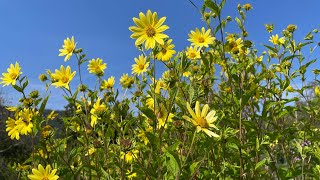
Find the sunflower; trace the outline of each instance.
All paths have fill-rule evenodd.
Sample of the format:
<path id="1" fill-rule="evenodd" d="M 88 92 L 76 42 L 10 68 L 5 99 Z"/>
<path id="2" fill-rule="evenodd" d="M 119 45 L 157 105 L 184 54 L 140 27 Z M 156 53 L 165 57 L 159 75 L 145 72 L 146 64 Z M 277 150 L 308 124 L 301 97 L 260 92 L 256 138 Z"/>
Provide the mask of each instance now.
<path id="1" fill-rule="evenodd" d="M 147 71 L 147 67 L 148 68 L 150 63 L 148 62 L 146 62 L 146 57 L 142 56 L 144 55 L 139 55 L 139 57 L 138 58 L 134 58 L 134 59 L 136 63 L 137 64 L 133 64 L 132 67 L 132 74 L 136 74 L 139 75 Z"/>
<path id="2" fill-rule="evenodd" d="M 199 101 L 197 101 L 195 107 L 195 112 L 191 109 L 190 105 L 187 101 L 187 108 L 192 117 L 193 118 L 191 118 L 187 116 L 183 116 L 184 119 L 194 124 L 196 127 L 197 132 L 203 131 L 204 132 L 210 137 L 220 137 L 217 134 L 209 130 L 209 128 L 214 127 L 212 128 L 219 129 L 213 124 L 217 119 L 216 112 L 215 110 L 211 110 L 208 114 L 209 109 L 209 105 L 207 103 L 203 108 L 201 112 L 200 109 L 200 105 Z"/>
<path id="3" fill-rule="evenodd" d="M 200 47 L 200 48 L 204 47 L 208 47 L 208 45 L 213 44 L 213 42 L 215 39 L 215 37 L 212 37 L 210 33 L 211 33 L 211 30 L 209 28 L 206 32 L 204 27 L 202 27 L 201 31 L 197 28 L 196 27 L 196 31 L 191 31 L 191 34 L 189 34 L 189 38 L 188 40 L 193 43 L 190 45 L 194 45 L 196 47 Z"/>
<path id="4" fill-rule="evenodd" d="M 199 49 L 195 47 L 189 46 L 191 47 L 187 47 L 187 51 L 186 54 L 187 58 L 191 59 L 189 60 L 193 60 L 200 59 L 201 58 L 200 53 L 200 49 Z"/>
<path id="5" fill-rule="evenodd" d="M 0 78 L 1 80 L 0 84 L 3 84 L 3 86 L 7 86 L 11 84 L 14 85 L 16 84 L 16 81 L 18 78 L 22 73 L 23 72 L 20 72 L 21 69 L 18 62 L 17 62 L 14 64 L 16 65 L 10 64 L 10 66 L 7 70 L 8 73 L 2 73 L 2 77 Z"/>
<path id="6" fill-rule="evenodd" d="M 112 89 L 115 83 L 115 77 L 113 76 L 109 77 L 107 80 L 103 80 L 101 83 L 101 87 L 99 88 L 104 89 Z"/>
<path id="7" fill-rule="evenodd" d="M 57 87 L 66 87 L 64 88 L 69 89 L 69 84 L 71 80 L 72 80 L 76 73 L 76 71 L 75 71 L 71 73 L 71 69 L 70 66 L 68 66 L 65 68 L 62 64 L 60 67 L 60 71 L 56 69 L 54 74 L 53 72 L 51 75 L 54 81 L 55 82 L 51 84 Z"/>
<path id="8" fill-rule="evenodd" d="M 38 169 L 32 169 L 32 173 L 34 174 L 28 175 L 28 177 L 29 179 L 34 180 L 56 180 L 60 177 L 56 174 L 57 169 L 52 169 L 50 165 L 47 165 L 45 169 L 44 168 L 40 163 L 38 166 Z"/>
<path id="9" fill-rule="evenodd" d="M 158 16 L 156 12 L 152 13 L 149 9 L 146 14 L 146 15 L 141 12 L 139 13 L 139 17 L 140 19 L 134 17 L 133 20 L 136 25 L 137 26 L 132 26 L 128 29 L 134 33 L 129 37 L 136 39 L 135 44 L 137 46 L 144 43 L 145 41 L 145 47 L 147 50 L 151 48 L 155 48 L 156 42 L 160 44 L 161 45 L 165 44 L 164 43 L 163 39 L 168 38 L 168 36 L 162 33 L 169 28 L 167 25 L 163 25 L 163 24 L 167 17 L 163 17 L 159 19 L 158 20 Z"/>
<path id="10" fill-rule="evenodd" d="M 171 45 L 172 39 L 170 39 L 162 45 L 160 45 L 161 49 L 160 50 L 156 55 L 156 57 L 158 60 L 165 61 L 169 61 L 176 52 L 176 51 L 172 49 L 175 47 L 172 43 Z"/>
<path id="11" fill-rule="evenodd" d="M 63 44 L 62 49 L 59 49 L 60 53 L 59 56 L 65 56 L 64 62 L 65 60 L 65 63 L 68 59 L 69 60 L 73 53 L 76 47 L 76 44 L 74 40 L 74 39 L 73 35 L 70 41 L 70 38 L 65 39 L 64 42 L 64 46 Z"/>
<path id="12" fill-rule="evenodd" d="M 102 63 L 103 60 L 99 58 L 95 59 L 93 59 L 89 61 L 88 67 L 89 73 L 91 73 L 97 75 L 99 77 L 104 75 L 104 71 L 107 67 L 107 64 L 106 63 Z"/>
<path id="13" fill-rule="evenodd" d="M 91 114 L 91 126 L 94 127 L 94 126 L 97 122 L 98 119 L 101 119 L 101 116 L 105 113 L 106 109 L 106 105 L 102 102 L 101 104 L 101 100 L 99 97 L 98 100 L 96 102 L 93 106 L 93 107 L 90 112 Z"/>

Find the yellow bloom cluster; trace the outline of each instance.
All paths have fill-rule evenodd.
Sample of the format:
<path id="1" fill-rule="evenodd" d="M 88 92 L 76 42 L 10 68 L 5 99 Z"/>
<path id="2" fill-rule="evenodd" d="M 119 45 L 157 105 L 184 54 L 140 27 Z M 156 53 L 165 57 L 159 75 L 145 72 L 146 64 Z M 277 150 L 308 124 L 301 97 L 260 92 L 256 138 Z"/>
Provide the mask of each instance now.
<path id="1" fill-rule="evenodd" d="M 38 115 L 38 111 L 37 111 L 33 109 L 25 108 L 22 110 L 21 111 L 17 109 L 13 108 L 10 109 L 16 111 L 15 113 L 15 117 L 14 119 L 9 117 L 7 121 L 6 122 L 6 130 L 11 139 L 14 139 L 19 140 L 20 138 L 20 134 L 23 135 L 27 135 L 31 133 L 32 131 L 33 125 L 32 121 L 34 116 Z"/>

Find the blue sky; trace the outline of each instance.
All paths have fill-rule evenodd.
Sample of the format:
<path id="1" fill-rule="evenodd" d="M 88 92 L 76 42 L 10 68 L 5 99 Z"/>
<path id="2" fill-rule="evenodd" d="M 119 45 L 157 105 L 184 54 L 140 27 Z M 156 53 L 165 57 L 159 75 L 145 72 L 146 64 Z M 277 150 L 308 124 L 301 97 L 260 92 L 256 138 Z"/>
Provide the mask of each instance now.
<path id="1" fill-rule="evenodd" d="M 130 38 L 131 33 L 127 28 L 133 25 L 132 17 L 137 17 L 139 12 L 145 12 L 149 9 L 158 12 L 159 17 L 167 16 L 166 24 L 171 28 L 165 32 L 173 39 L 177 51 L 181 50 L 190 44 L 187 40 L 189 32 L 197 27 L 201 27 L 205 25 L 196 9 L 186 0 L 129 0 L 115 1 L 97 0 L 93 1 L 65 0 L 45 1 L 41 0 L 25 1 L 6 1 L 2 0 L 0 8 L 0 51 L 1 55 L 0 72 L 5 72 L 10 64 L 18 61 L 21 65 L 23 74 L 28 76 L 30 80 L 28 91 L 37 89 L 44 93 L 45 85 L 39 82 L 38 75 L 49 69 L 54 70 L 62 65 L 70 65 L 72 69 L 76 69 L 76 62 L 74 58 L 66 63 L 58 56 L 63 40 L 67 37 L 75 36 L 78 47 L 82 47 L 87 54 L 88 58 L 102 58 L 108 65 L 105 75 L 106 78 L 112 75 L 116 76 L 116 83 L 119 83 L 119 79 L 122 73 L 131 73 L 131 66 L 133 62 L 133 58 L 138 56 L 139 52 L 134 45 L 134 40 Z M 264 23 L 275 23 L 275 32 L 279 33 L 289 24 L 295 24 L 299 27 L 296 37 L 299 41 L 312 29 L 319 27 L 319 20 L 318 9 L 320 5 L 320 0 L 311 0 L 307 2 L 287 0 L 250 1 L 238 0 L 227 0 L 226 7 L 223 12 L 233 18 L 237 15 L 237 4 L 251 3 L 254 9 L 248 14 L 246 26 L 249 33 L 249 39 L 253 39 L 257 46 L 268 42 L 269 36 L 264 27 Z M 53 87 L 49 89 L 52 94 L 48 104 L 48 108 L 57 109 L 62 109 L 66 103 L 62 96 L 62 91 Z M 16 104 L 18 97 L 10 87 L 1 88 L 10 104 Z M 84 78 L 86 83 L 93 84 L 93 76 L 86 74 Z M 203 1 L 199 0 L 193 0 L 200 7 Z M 77 85 L 77 77 L 71 85 Z"/>

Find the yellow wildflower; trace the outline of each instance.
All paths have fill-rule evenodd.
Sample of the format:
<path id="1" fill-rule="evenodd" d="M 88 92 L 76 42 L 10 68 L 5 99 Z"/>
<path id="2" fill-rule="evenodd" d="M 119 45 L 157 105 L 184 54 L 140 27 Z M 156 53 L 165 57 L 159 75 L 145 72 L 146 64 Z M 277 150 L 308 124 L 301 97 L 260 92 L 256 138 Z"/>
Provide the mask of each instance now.
<path id="1" fill-rule="evenodd" d="M 103 80 L 101 84 L 101 89 L 112 89 L 115 83 L 115 78 L 116 77 L 112 76 L 106 80 Z"/>
<path id="2" fill-rule="evenodd" d="M 6 122 L 6 130 L 8 133 L 8 137 L 9 135 L 11 139 L 14 139 L 19 140 L 20 138 L 20 132 L 16 125 L 15 120 L 9 117 L 7 121 Z"/>
<path id="3" fill-rule="evenodd" d="M 171 45 L 172 39 L 170 39 L 162 45 L 160 45 L 161 49 L 160 48 L 160 52 L 157 53 L 156 57 L 158 60 L 165 61 L 169 61 L 176 52 L 176 51 L 172 49 L 175 47 L 172 43 Z"/>
<path id="4" fill-rule="evenodd" d="M 187 71 L 183 72 L 183 74 L 184 77 L 188 77 L 192 74 L 191 73 L 190 71 Z"/>
<path id="5" fill-rule="evenodd" d="M 127 171 L 126 175 L 129 180 L 133 179 L 133 178 L 137 177 L 137 173 L 134 173 L 128 170 Z"/>
<path id="6" fill-rule="evenodd" d="M 23 72 L 20 72 L 21 69 L 18 62 L 16 62 L 15 65 L 12 64 L 11 63 L 9 68 L 7 68 L 7 73 L 2 73 L 2 77 L 0 78 L 1 80 L 0 84 L 3 84 L 3 86 L 7 86 L 11 84 L 14 85 L 16 84 L 16 81 L 18 78 L 22 73 Z"/>
<path id="7" fill-rule="evenodd" d="M 38 114 L 38 112 L 34 112 L 33 110 L 26 108 L 23 109 L 23 110 L 19 112 L 19 118 L 16 122 L 17 127 L 22 135 L 27 135 L 32 132 L 33 125 L 32 120 L 33 116 Z"/>
<path id="8" fill-rule="evenodd" d="M 138 60 L 137 58 L 134 58 L 134 59 L 136 63 L 137 64 L 133 64 L 132 67 L 132 74 L 135 74 L 139 75 L 147 71 L 147 67 L 148 68 L 150 63 L 148 62 L 146 62 L 146 57 L 142 56 L 144 55 L 139 55 L 139 56 Z"/>
<path id="9" fill-rule="evenodd" d="M 89 73 L 95 74 L 95 75 L 99 76 L 99 77 L 104 75 L 104 71 L 107 67 L 107 64 L 106 63 L 102 63 L 103 60 L 99 58 L 95 59 L 93 59 L 89 61 L 88 67 Z"/>
<path id="10" fill-rule="evenodd" d="M 123 74 L 120 79 L 120 83 L 123 87 L 124 88 L 131 88 L 131 87 L 134 82 L 134 77 L 130 76 L 127 74 Z"/>
<path id="11" fill-rule="evenodd" d="M 320 97 L 320 90 L 319 86 L 316 86 L 314 91 L 317 96 Z"/>
<path id="12" fill-rule="evenodd" d="M 284 37 L 281 37 L 280 40 L 278 34 L 275 35 L 273 35 L 271 36 L 269 41 L 275 45 L 280 45 L 285 43 L 285 41 Z"/>
<path id="13" fill-rule="evenodd" d="M 57 87 L 66 87 L 64 88 L 69 89 L 69 84 L 71 80 L 72 80 L 76 73 L 76 71 L 75 71 L 71 73 L 71 69 L 70 66 L 65 67 L 61 65 L 60 67 L 60 71 L 56 69 L 55 71 L 56 72 L 51 74 L 52 77 L 55 82 L 51 84 Z"/>
<path id="14" fill-rule="evenodd" d="M 211 33 L 211 30 L 209 28 L 206 32 L 204 27 L 202 27 L 201 31 L 197 28 L 196 27 L 196 31 L 191 30 L 191 34 L 189 34 L 189 38 L 188 40 L 193 43 L 190 45 L 194 45 L 196 47 L 200 47 L 200 48 L 204 47 L 208 47 L 211 44 L 213 44 L 213 42 L 215 39 L 215 37 L 212 37 L 210 33 Z"/>
<path id="15" fill-rule="evenodd" d="M 141 12 L 139 13 L 139 17 L 140 19 L 134 17 L 133 20 L 136 25 L 137 26 L 132 26 L 128 29 L 134 33 L 129 37 L 136 39 L 135 44 L 137 46 L 145 42 L 145 47 L 147 50 L 151 48 L 155 48 L 156 42 L 160 44 L 161 45 L 165 44 L 164 43 L 163 39 L 168 38 L 168 36 L 162 33 L 169 28 L 167 25 L 163 25 L 163 24 L 167 17 L 163 17 L 159 19 L 158 20 L 158 16 L 156 12 L 152 13 L 149 9 L 146 14 L 146 15 Z"/>
<path id="16" fill-rule="evenodd" d="M 212 127 L 218 129 L 213 123 L 217 120 L 216 112 L 215 110 L 211 110 L 208 114 L 209 109 L 209 105 L 207 103 L 203 108 L 201 112 L 200 108 L 200 104 L 199 101 L 197 101 L 195 107 L 195 111 L 192 110 L 189 103 L 187 101 L 187 108 L 192 117 L 193 118 L 191 118 L 187 116 L 183 116 L 183 118 L 192 123 L 196 126 L 196 131 L 198 132 L 202 131 L 206 133 L 209 137 L 218 137 L 220 136 L 210 130 L 208 129 Z"/>
<path id="17" fill-rule="evenodd" d="M 102 102 L 103 103 L 99 102 L 102 100 L 99 98 L 98 99 L 94 105 L 93 106 L 93 107 L 90 112 L 91 114 L 91 126 L 94 127 L 94 126 L 97 122 L 98 119 L 101 119 L 101 116 L 105 113 L 106 109 L 106 105 Z"/>
<path id="18" fill-rule="evenodd" d="M 73 35 L 70 41 L 70 38 L 65 39 L 64 42 L 64 46 L 63 44 L 62 49 L 59 49 L 60 53 L 59 56 L 65 56 L 64 62 L 65 60 L 65 63 L 68 59 L 69 60 L 73 53 L 76 47 L 76 44 L 74 40 L 74 39 Z"/>
<path id="19" fill-rule="evenodd" d="M 125 160 L 125 162 L 131 164 L 133 160 L 133 159 L 137 158 L 137 156 L 139 152 L 139 151 L 135 149 L 127 152 L 121 152 L 120 154 L 120 158 L 123 160 Z"/>
<path id="20" fill-rule="evenodd" d="M 32 172 L 34 174 L 28 175 L 28 177 L 29 179 L 34 180 L 56 180 L 60 177 L 56 174 L 57 169 L 52 169 L 50 165 L 47 165 L 45 169 L 44 168 L 40 163 L 38 166 L 38 169 L 34 169 L 33 167 Z"/>
<path id="21" fill-rule="evenodd" d="M 195 47 L 189 46 L 191 47 L 187 47 L 186 55 L 188 59 L 193 60 L 199 59 L 201 58 L 200 53 L 200 49 L 199 49 Z"/>

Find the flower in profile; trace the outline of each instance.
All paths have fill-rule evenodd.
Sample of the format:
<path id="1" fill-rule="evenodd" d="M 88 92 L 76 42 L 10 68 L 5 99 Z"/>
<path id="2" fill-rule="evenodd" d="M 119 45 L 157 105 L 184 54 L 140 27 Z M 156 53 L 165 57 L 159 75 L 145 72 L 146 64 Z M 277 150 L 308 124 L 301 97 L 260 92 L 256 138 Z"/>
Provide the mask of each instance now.
<path id="1" fill-rule="evenodd" d="M 166 128 L 168 122 L 172 122 L 172 118 L 174 117 L 174 114 L 168 112 L 163 105 L 159 105 L 159 107 L 156 107 L 156 110 L 155 115 L 157 116 L 158 124 L 157 122 L 157 127 L 160 129 L 162 127 Z"/>
<path id="2" fill-rule="evenodd" d="M 251 4 L 244 4 L 243 7 L 246 11 L 248 11 L 252 9 L 252 8 Z"/>
<path id="3" fill-rule="evenodd" d="M 193 60 L 199 59 L 201 58 L 200 53 L 200 49 L 199 49 L 195 47 L 189 46 L 191 47 L 187 47 L 186 55 L 188 59 Z"/>
<path id="4" fill-rule="evenodd" d="M 148 68 L 150 63 L 149 62 L 145 62 L 147 61 L 146 57 L 142 56 L 144 55 L 139 55 L 139 57 L 138 58 L 134 58 L 134 59 L 136 63 L 137 64 L 133 64 L 132 67 L 132 74 L 136 74 L 139 75 L 147 71 L 147 67 Z"/>
<path id="5" fill-rule="evenodd" d="M 216 112 L 215 110 L 211 110 L 208 114 L 209 109 L 209 105 L 207 103 L 203 108 L 201 112 L 200 108 L 200 104 L 199 101 L 197 101 L 195 107 L 195 111 L 192 110 L 189 103 L 187 101 L 187 108 L 192 117 L 193 118 L 191 118 L 187 116 L 183 116 L 184 119 L 192 123 L 196 126 L 196 131 L 198 132 L 202 131 L 206 133 L 209 137 L 219 137 L 219 135 L 208 129 L 214 127 L 212 128 L 219 129 L 213 124 L 217 119 Z"/>
<path id="6" fill-rule="evenodd" d="M 40 163 L 38 166 L 38 169 L 32 169 L 32 172 L 33 174 L 28 175 L 28 178 L 32 180 L 56 180 L 60 177 L 56 174 L 57 169 L 52 169 L 50 165 L 47 165 L 45 169 L 44 168 Z"/>
<path id="7" fill-rule="evenodd" d="M 53 85 L 57 87 L 63 87 L 67 89 L 69 89 L 69 84 L 71 80 L 72 80 L 76 73 L 76 71 L 75 71 L 71 73 L 71 69 L 70 66 L 68 66 L 65 68 L 62 64 L 60 67 L 60 71 L 56 69 L 54 74 L 53 72 L 51 75 L 54 81 Z"/>
<path id="8" fill-rule="evenodd" d="M 21 68 L 22 67 L 20 67 L 18 62 L 16 62 L 15 65 L 12 64 L 11 63 L 9 68 L 7 68 L 7 73 L 2 73 L 2 77 L 0 78 L 1 80 L 0 84 L 3 84 L 3 86 L 7 86 L 11 84 L 14 85 L 16 84 L 16 81 L 18 78 L 22 73 L 21 71 L 20 73 Z"/>
<path id="9" fill-rule="evenodd" d="M 314 90 L 315 94 L 319 97 L 320 97 L 320 90 L 319 86 L 316 86 Z"/>
<path id="10" fill-rule="evenodd" d="M 105 113 L 106 109 L 107 109 L 105 104 L 102 102 L 101 104 L 101 100 L 100 97 L 99 97 L 95 104 L 94 103 L 93 107 L 90 112 L 91 114 L 91 126 L 94 127 L 94 126 L 97 122 L 98 119 L 101 119 L 101 116 Z"/>
<path id="11" fill-rule="evenodd" d="M 168 38 L 168 36 L 162 33 L 169 28 L 167 25 L 163 25 L 163 24 L 167 17 L 163 17 L 159 19 L 158 20 L 158 16 L 156 12 L 152 13 L 149 9 L 146 14 L 146 15 L 141 12 L 139 14 L 139 18 L 133 18 L 133 20 L 136 25 L 137 26 L 132 26 L 128 29 L 134 33 L 129 37 L 136 39 L 135 44 L 137 46 L 145 42 L 145 47 L 147 50 L 151 48 L 155 48 L 156 42 L 160 44 L 161 45 L 165 44 L 164 43 L 163 39 Z"/>
<path id="12" fill-rule="evenodd" d="M 74 39 L 73 35 L 70 41 L 70 38 L 68 38 L 64 40 L 64 44 L 62 45 L 62 49 L 59 49 L 60 53 L 59 56 L 65 56 L 64 62 L 65 60 L 65 63 L 68 59 L 69 60 L 73 53 L 76 47 L 76 44 L 74 40 Z"/>
<path id="13" fill-rule="evenodd" d="M 97 75 L 99 77 L 104 75 L 104 71 L 107 67 L 107 64 L 106 63 L 102 63 L 102 59 L 98 58 L 97 59 L 93 59 L 89 61 L 88 67 L 89 73 L 91 73 Z"/>
<path id="14" fill-rule="evenodd" d="M 150 126 L 148 127 L 147 127 L 145 131 L 143 130 L 139 130 L 138 135 L 137 135 L 141 142 L 142 141 L 146 146 L 149 142 L 149 140 L 147 136 L 146 137 L 146 132 L 152 132 L 152 127 Z"/>
<path id="15" fill-rule="evenodd" d="M 279 38 L 278 34 L 274 35 L 271 36 L 269 41 L 275 45 L 280 45 L 285 43 L 285 41 L 284 37 Z"/>
<path id="16" fill-rule="evenodd" d="M 115 83 L 115 77 L 113 76 L 109 77 L 107 80 L 103 80 L 101 83 L 101 87 L 99 88 L 104 89 L 112 89 Z"/>
<path id="17" fill-rule="evenodd" d="M 131 87 L 134 82 L 134 77 L 130 76 L 127 74 L 123 74 L 120 79 L 120 84 L 121 84 L 123 88 L 131 88 Z"/>
<path id="18" fill-rule="evenodd" d="M 165 61 L 169 61 L 176 52 L 176 51 L 172 49 L 175 47 L 172 43 L 171 45 L 172 39 L 170 39 L 162 45 L 160 45 L 161 49 L 160 50 L 156 55 L 156 57 L 158 60 Z"/>
<path id="19" fill-rule="evenodd" d="M 6 130 L 8 133 L 8 137 L 9 135 L 11 139 L 14 139 L 19 140 L 20 138 L 20 132 L 16 125 L 16 121 L 13 119 L 9 117 L 7 121 L 6 122 Z"/>
<path id="20" fill-rule="evenodd" d="M 125 162 L 131 164 L 133 160 L 133 159 L 137 158 L 137 156 L 139 152 L 138 150 L 134 149 L 133 150 L 125 152 L 123 152 L 121 151 L 120 155 L 120 159 L 125 160 Z"/>
<path id="21" fill-rule="evenodd" d="M 91 147 L 90 149 L 89 147 L 87 154 L 86 152 L 85 156 L 89 156 L 96 152 L 96 148 L 95 147 Z"/>
<path id="22" fill-rule="evenodd" d="M 191 34 L 189 34 L 189 38 L 188 40 L 193 43 L 190 45 L 195 45 L 193 46 L 198 47 L 202 48 L 203 47 L 207 47 L 211 44 L 213 44 L 213 42 L 215 39 L 215 37 L 212 37 L 210 33 L 211 33 L 211 30 L 209 28 L 206 32 L 204 27 L 202 27 L 201 32 L 197 27 L 195 31 L 191 30 Z"/>

